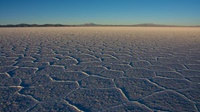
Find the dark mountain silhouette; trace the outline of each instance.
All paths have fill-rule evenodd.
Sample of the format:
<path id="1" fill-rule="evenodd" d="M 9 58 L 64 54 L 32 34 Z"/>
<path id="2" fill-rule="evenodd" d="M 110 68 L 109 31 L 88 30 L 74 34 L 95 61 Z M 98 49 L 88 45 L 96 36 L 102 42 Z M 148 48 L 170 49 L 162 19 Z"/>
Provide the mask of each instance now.
<path id="1" fill-rule="evenodd" d="M 87 23 L 83 24 L 83 26 L 97 26 L 97 24 L 93 23 Z"/>

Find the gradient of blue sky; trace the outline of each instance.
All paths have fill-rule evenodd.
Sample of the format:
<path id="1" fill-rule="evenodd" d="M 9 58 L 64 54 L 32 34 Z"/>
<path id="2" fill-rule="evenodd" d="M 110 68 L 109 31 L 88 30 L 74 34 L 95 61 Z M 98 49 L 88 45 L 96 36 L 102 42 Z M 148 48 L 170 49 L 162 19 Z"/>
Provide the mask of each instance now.
<path id="1" fill-rule="evenodd" d="M 0 24 L 11 24 L 28 23 L 32 24 L 33 23 L 42 24 L 49 23 L 72 24 L 81 24 L 85 23 L 92 22 L 99 24 L 129 24 L 152 23 L 160 24 L 183 25 L 200 25 L 200 0 L 0 0 Z"/>

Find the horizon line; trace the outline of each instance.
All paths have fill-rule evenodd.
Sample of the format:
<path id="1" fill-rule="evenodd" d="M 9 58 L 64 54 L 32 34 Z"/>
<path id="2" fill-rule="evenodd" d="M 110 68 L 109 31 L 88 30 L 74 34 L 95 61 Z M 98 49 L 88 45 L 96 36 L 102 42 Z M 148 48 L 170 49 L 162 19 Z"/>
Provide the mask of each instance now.
<path id="1" fill-rule="evenodd" d="M 25 23 L 13 24 L 9 24 L 1 25 L 0 23 L 0 27 L 44 27 L 53 26 L 57 27 L 55 26 L 59 27 L 60 25 L 60 27 L 64 26 L 62 27 L 73 26 L 152 26 L 157 27 L 155 26 L 162 27 L 168 27 L 166 26 L 170 27 L 168 26 L 175 27 L 200 27 L 200 25 L 177 25 L 163 24 L 147 23 L 131 24 L 98 24 L 94 23 L 90 22 L 92 23 L 76 24 L 68 24 L 52 23 L 47 23 L 41 24 L 33 23 L 29 24 L 31 23 Z"/>

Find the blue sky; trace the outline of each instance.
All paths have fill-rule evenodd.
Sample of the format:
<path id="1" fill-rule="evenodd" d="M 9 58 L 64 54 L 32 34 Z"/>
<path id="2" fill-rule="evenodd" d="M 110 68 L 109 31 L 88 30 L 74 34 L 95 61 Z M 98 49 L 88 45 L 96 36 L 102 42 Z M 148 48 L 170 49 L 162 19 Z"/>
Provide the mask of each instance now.
<path id="1" fill-rule="evenodd" d="M 0 0 L 0 24 L 13 24 L 26 23 L 33 24 L 31 23 L 44 24 L 49 23 L 56 24 L 54 23 L 65 24 L 81 24 L 88 23 L 92 22 L 98 24 L 112 24 L 116 25 L 123 24 L 127 25 L 129 24 L 152 23 L 159 24 L 182 25 L 200 25 L 200 0 Z"/>

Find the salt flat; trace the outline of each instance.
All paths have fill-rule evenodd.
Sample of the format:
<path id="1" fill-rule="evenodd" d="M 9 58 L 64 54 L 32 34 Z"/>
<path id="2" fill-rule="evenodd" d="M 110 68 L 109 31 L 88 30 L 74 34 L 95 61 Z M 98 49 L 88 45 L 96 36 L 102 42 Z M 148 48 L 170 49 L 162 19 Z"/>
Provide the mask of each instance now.
<path id="1" fill-rule="evenodd" d="M 0 28 L 0 111 L 29 111 L 33 112 L 38 111 L 106 111 L 146 111 L 200 111 L 200 28 L 190 27 L 52 27 L 46 28 Z"/>

